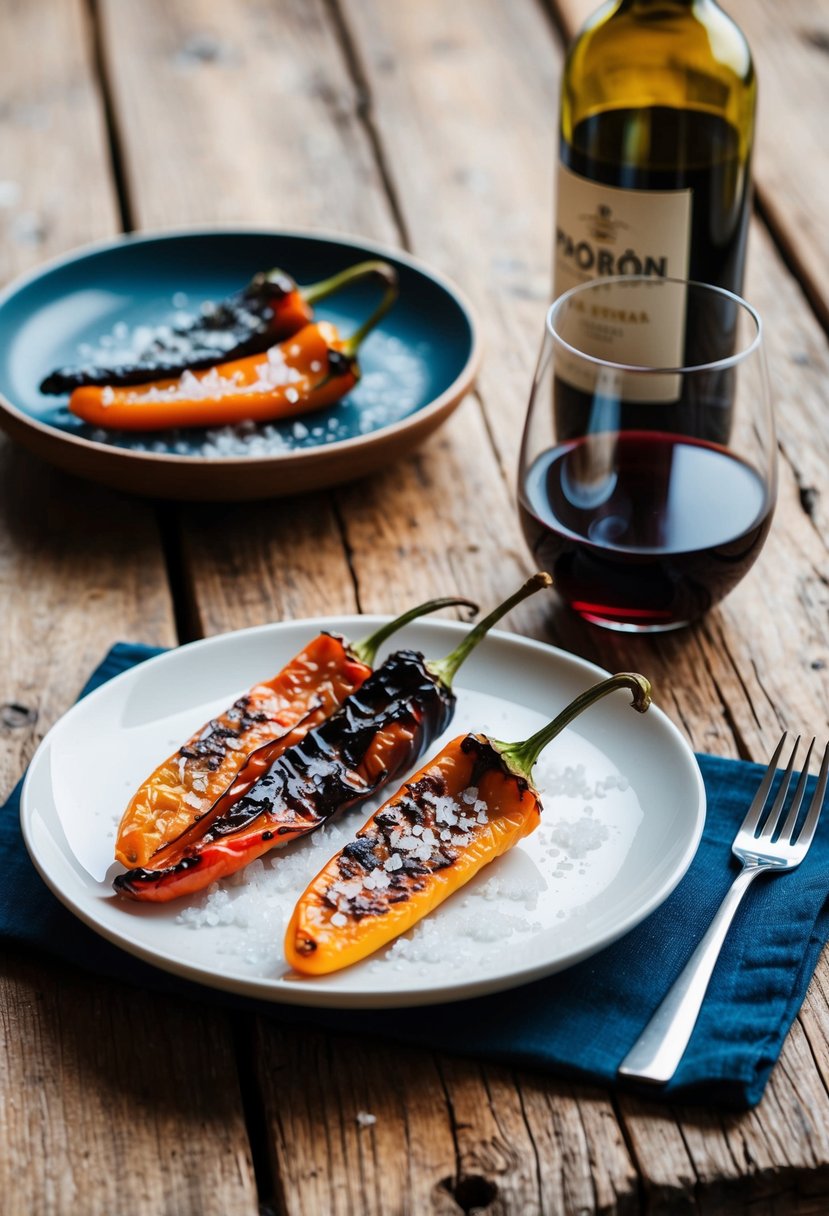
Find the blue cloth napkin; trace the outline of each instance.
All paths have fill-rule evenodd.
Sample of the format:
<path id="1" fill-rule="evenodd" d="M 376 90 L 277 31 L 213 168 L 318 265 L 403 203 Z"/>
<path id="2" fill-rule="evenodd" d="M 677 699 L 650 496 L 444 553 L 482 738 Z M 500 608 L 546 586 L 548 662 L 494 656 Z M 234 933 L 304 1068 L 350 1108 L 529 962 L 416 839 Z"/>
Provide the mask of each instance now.
<path id="1" fill-rule="evenodd" d="M 521 989 L 467 1002 L 389 1013 L 308 1011 L 252 1001 L 175 978 L 120 951 L 75 919 L 44 886 L 28 858 L 19 830 L 19 784 L 0 813 L 0 938 L 48 952 L 117 981 L 256 1012 L 281 1021 L 331 1027 L 339 1033 L 372 1034 L 441 1050 L 488 1058 L 592 1082 L 614 1085 L 617 1068 L 705 930 L 737 869 L 730 859 L 730 843 L 762 776 L 762 766 L 707 756 L 698 757 L 709 798 L 704 838 L 687 875 L 664 905 L 620 941 L 581 964 Z M 691 1043 L 671 1084 L 642 1092 L 669 1100 L 744 1108 L 757 1104 L 790 1026 L 800 1007 L 829 930 L 829 825 L 823 825 L 805 861 L 793 873 L 757 881 L 727 940 Z M 81 695 L 159 651 L 144 645 L 117 644 L 90 678 Z"/>

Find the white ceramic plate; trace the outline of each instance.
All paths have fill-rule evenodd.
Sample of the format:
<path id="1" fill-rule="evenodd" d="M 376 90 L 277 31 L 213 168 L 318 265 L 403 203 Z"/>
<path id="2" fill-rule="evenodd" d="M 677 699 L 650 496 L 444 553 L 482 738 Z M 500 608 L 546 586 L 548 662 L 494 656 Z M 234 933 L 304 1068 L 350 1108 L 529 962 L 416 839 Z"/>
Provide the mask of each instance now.
<path id="1" fill-rule="evenodd" d="M 705 816 L 705 790 L 693 754 L 671 721 L 655 707 L 643 717 L 629 707 L 629 694 L 616 693 L 586 712 L 549 747 L 535 771 L 545 807 L 541 829 L 481 874 L 408 935 L 364 962 L 333 976 L 307 979 L 290 972 L 282 954 L 284 928 L 297 897 L 333 852 L 355 833 L 376 801 L 283 851 L 190 901 L 153 906 L 125 902 L 114 895 L 110 882 L 120 868 L 111 860 L 115 828 L 131 790 L 196 728 L 257 680 L 276 671 L 322 627 L 360 638 L 381 622 L 377 617 L 343 617 L 264 626 L 193 643 L 140 665 L 110 682 L 72 708 L 49 732 L 32 761 L 23 791 L 21 815 L 24 838 L 34 863 L 51 889 L 83 922 L 127 951 L 180 976 L 269 1001 L 333 1007 L 392 1007 L 454 1000 L 513 987 L 576 963 L 623 935 L 661 904 L 682 877 L 697 848 Z M 605 672 L 562 651 L 512 635 L 495 632 L 481 645 L 458 675 L 458 709 L 447 738 L 474 728 L 508 740 L 524 738 Z M 396 639 L 437 658 L 450 650 L 466 629 L 455 622 L 439 620 L 414 624 Z"/>

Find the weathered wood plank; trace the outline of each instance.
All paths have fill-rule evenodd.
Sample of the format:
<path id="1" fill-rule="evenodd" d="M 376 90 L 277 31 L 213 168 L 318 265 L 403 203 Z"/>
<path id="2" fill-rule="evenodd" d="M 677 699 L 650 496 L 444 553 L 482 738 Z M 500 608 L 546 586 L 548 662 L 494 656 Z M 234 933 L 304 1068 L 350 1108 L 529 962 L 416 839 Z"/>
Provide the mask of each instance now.
<path id="1" fill-rule="evenodd" d="M 144 228 L 206 224 L 260 224 L 266 228 L 317 227 L 394 240 L 396 231 L 374 160 L 360 122 L 353 88 L 330 32 L 324 3 L 283 0 L 279 5 L 242 3 L 238 0 L 148 0 L 140 5 L 102 0 L 101 7 L 108 73 L 114 98 L 135 225 Z"/>
<path id="2" fill-rule="evenodd" d="M 607 1095 L 597 1090 L 551 1082 L 549 1078 L 520 1073 L 518 1078 L 523 1110 L 534 1146 L 539 1168 L 541 1212 L 562 1212 L 568 1216 L 591 1211 L 622 1216 L 639 1210 L 639 1176 L 622 1138 L 619 1122 Z"/>
<path id="3" fill-rule="evenodd" d="M 0 283 L 71 247 L 113 234 L 117 224 L 117 206 L 107 178 L 104 123 L 90 60 L 90 35 L 85 6 L 81 1 L 11 0 L 0 7 L 0 44 L 4 49 L 3 73 L 0 82 L 0 134 L 4 156 L 0 168 Z"/>
<path id="4" fill-rule="evenodd" d="M 230 1040 L 223 1020 L 119 990 L 56 965 L 24 962 L 5 954 L 0 982 L 0 1143 L 0 1190 L 7 1213 L 211 1212 L 253 1213 L 257 1203 Z M 154 514 L 150 508 L 52 471 L 4 440 L 0 444 L 0 587 L 4 626 L 0 634 L 0 798 L 5 798 L 46 729 L 72 702 L 87 675 L 113 641 L 123 637 L 168 644 L 175 640 L 170 597 Z M 82 0 L 36 0 L 0 6 L 0 43 L 7 49 L 0 89 L 4 187 L 0 192 L 0 278 L 26 269 L 47 255 L 115 232 L 117 210 L 90 54 L 90 32 Z M 214 1144 L 192 1132 L 197 1120 L 214 1129 Z"/>
<path id="5" fill-rule="evenodd" d="M 456 1165 L 449 1113 L 436 1063 L 429 1055 L 400 1048 L 392 1051 L 358 1039 L 260 1024 L 256 1046 L 267 1122 L 279 1179 L 279 1209 L 308 1216 L 321 1212 L 340 1214 L 434 1211 L 448 1215 L 462 1211 L 451 1194 Z"/>
<path id="6" fill-rule="evenodd" d="M 11 1216 L 30 1212 L 104 1214 L 118 1212 L 252 1216 L 258 1209 L 228 1026 L 223 1018 L 203 1009 L 138 991 L 129 994 L 54 963 L 46 976 L 41 965 L 9 959 L 6 980 L 0 992 L 0 1031 L 6 1100 L 0 1104 L 3 1210 Z"/>
<path id="7" fill-rule="evenodd" d="M 465 0 L 448 6 L 432 3 L 388 5 L 379 0 L 341 0 L 345 28 L 365 80 L 367 113 L 381 140 L 384 159 L 413 249 L 460 284 L 481 314 L 486 353 L 478 383 L 508 482 L 513 482 L 532 371 L 541 340 L 549 295 L 553 224 L 551 206 L 554 160 L 554 126 L 561 55 L 542 10 L 534 2 L 503 5 Z"/>
<path id="8" fill-rule="evenodd" d="M 827 190 L 825 109 L 829 88 L 829 13 L 820 0 L 798 0 L 782 9 L 771 0 L 732 0 L 727 10 L 739 22 L 750 43 L 758 71 L 759 88 L 757 149 L 754 168 L 758 200 L 777 238 L 793 262 L 825 324 L 829 325 L 829 236 L 827 232 L 825 200 Z"/>
<path id="9" fill-rule="evenodd" d="M 452 1189 L 463 1210 L 481 1209 L 499 1216 L 514 1212 L 541 1211 L 540 1165 L 514 1077 L 508 1070 L 441 1056 L 439 1065 L 453 1124 L 458 1163 L 458 1180 Z"/>

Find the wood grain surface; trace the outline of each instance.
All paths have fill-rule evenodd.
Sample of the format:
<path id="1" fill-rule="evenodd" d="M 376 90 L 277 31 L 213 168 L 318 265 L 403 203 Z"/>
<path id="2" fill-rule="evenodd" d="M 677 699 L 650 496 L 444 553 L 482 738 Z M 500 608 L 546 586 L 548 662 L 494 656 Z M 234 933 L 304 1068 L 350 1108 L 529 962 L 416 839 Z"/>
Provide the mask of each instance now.
<path id="1" fill-rule="evenodd" d="M 95 0 L 18 1 L 0 8 L 0 46 L 47 33 L 36 65 L 9 55 L 0 89 L 0 126 L 9 149 L 0 181 L 0 279 L 122 223 L 150 229 L 219 222 L 346 231 L 410 249 L 459 282 L 481 314 L 487 353 L 478 388 L 441 432 L 381 477 L 323 494 L 252 506 L 145 506 L 55 475 L 6 444 L 0 449 L 0 586 L 11 609 L 0 637 L 0 771 L 5 792 L 109 642 L 119 635 L 164 643 L 272 620 L 343 611 L 393 611 L 432 593 L 458 591 L 491 604 L 530 570 L 512 499 L 521 426 L 549 288 L 555 119 L 563 40 L 585 9 L 582 0 L 539 2 L 384 0 Z M 13 1212 L 304 1212 L 824 1212 L 829 1205 L 829 968 L 822 962 L 761 1106 L 744 1117 L 660 1106 L 510 1069 L 190 1007 L 19 958 L 4 965 L 0 1004 L 3 1043 L 0 1184 Z M 610 668 L 640 668 L 653 676 L 659 700 L 699 750 L 764 759 L 782 726 L 827 731 L 829 652 L 825 396 L 829 370 L 823 266 L 829 235 L 821 223 L 818 95 L 825 86 L 824 10 L 810 0 L 790 6 L 777 61 L 773 4 L 731 6 L 754 42 L 771 108 L 757 160 L 761 217 L 753 224 L 747 292 L 763 313 L 779 421 L 780 497 L 773 530 L 757 567 L 731 597 L 696 628 L 654 641 L 614 636 L 583 625 L 549 600 L 514 613 L 513 628 L 553 641 Z M 149 1085 L 140 1061 L 164 1053 L 172 1067 Z M 76 175 L 85 189 L 56 195 L 56 185 Z"/>
<path id="2" fill-rule="evenodd" d="M 0 1207 L 5 1214 L 74 1213 L 96 1216 L 114 1212 L 252 1214 L 258 1209 L 232 1037 L 225 1019 L 67 971 L 53 963 L 37 964 L 4 950 L 0 981 Z M 113 642 L 125 637 L 163 645 L 175 642 L 173 607 L 155 509 L 50 470 L 0 437 L 0 604 L 0 799 L 5 800 L 44 733 L 77 696 L 87 677 Z M 94 68 L 87 10 L 80 0 L 29 0 L 0 7 L 0 46 L 38 46 L 38 55 L 5 54 L 0 86 L 0 127 L 7 206 L 0 208 L 0 275 L 23 272 L 46 256 L 116 232 L 118 208 Z"/>

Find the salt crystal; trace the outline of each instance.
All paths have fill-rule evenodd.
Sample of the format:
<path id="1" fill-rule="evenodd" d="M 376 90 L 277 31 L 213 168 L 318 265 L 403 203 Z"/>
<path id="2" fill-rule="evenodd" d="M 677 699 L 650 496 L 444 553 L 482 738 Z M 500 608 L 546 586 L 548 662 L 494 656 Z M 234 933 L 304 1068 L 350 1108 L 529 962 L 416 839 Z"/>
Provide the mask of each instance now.
<path id="1" fill-rule="evenodd" d="M 403 862 L 399 854 L 392 854 L 384 861 L 384 869 L 388 872 L 393 872 L 402 868 Z"/>
<path id="2" fill-rule="evenodd" d="M 309 433 L 307 426 L 300 422 L 295 422 L 292 429 L 293 436 L 297 439 L 303 439 L 307 437 Z"/>
<path id="3" fill-rule="evenodd" d="M 360 1127 L 366 1127 L 373 1126 L 377 1121 L 376 1116 L 368 1112 L 362 1111 L 357 1112 L 355 1119 L 357 1123 Z"/>
<path id="4" fill-rule="evenodd" d="M 385 871 L 376 866 L 371 872 L 363 881 L 363 885 L 366 889 L 373 890 L 381 890 L 387 888 L 390 884 L 390 879 Z"/>
<path id="5" fill-rule="evenodd" d="M 330 919 L 331 924 L 338 928 L 346 926 L 348 922 L 348 918 L 343 913 L 338 911 L 333 914 Z"/>
<path id="6" fill-rule="evenodd" d="M 188 804 L 188 805 L 197 809 L 201 808 L 202 804 L 202 799 L 192 792 L 188 791 L 183 797 L 183 801 Z"/>
<path id="7" fill-rule="evenodd" d="M 478 791 L 477 787 L 469 787 L 464 790 L 461 796 L 463 801 L 468 804 L 475 803 L 478 797 Z"/>

